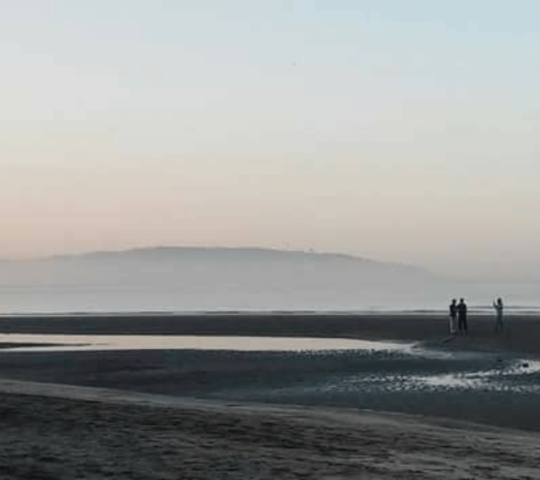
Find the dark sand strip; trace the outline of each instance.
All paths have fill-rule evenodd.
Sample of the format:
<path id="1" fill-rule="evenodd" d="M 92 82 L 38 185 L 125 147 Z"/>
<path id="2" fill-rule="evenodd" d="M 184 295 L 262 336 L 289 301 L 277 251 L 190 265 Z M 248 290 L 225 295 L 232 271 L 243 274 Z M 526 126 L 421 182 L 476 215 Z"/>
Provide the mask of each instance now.
<path id="1" fill-rule="evenodd" d="M 57 479 L 89 478 L 142 479 L 333 479 L 540 479 L 539 435 L 458 423 L 444 425 L 437 421 L 400 415 L 384 415 L 345 409 L 324 409 L 223 403 L 135 394 L 97 389 L 7 381 L 1 381 L 0 386 L 0 478 Z"/>
<path id="2" fill-rule="evenodd" d="M 504 334 L 494 335 L 494 317 L 490 315 L 471 315 L 469 321 L 469 335 L 453 341 L 445 342 L 448 338 L 448 321 L 445 314 L 387 314 L 367 315 L 329 314 L 297 314 L 277 313 L 272 314 L 142 315 L 103 315 L 97 316 L 85 315 L 75 316 L 43 317 L 37 316 L 0 318 L 0 333 L 44 334 L 139 335 L 207 335 L 352 338 L 371 340 L 380 340 L 433 342 L 453 348 L 469 348 L 504 349 L 540 355 L 540 316 L 509 314 L 506 319 L 510 326 Z"/>

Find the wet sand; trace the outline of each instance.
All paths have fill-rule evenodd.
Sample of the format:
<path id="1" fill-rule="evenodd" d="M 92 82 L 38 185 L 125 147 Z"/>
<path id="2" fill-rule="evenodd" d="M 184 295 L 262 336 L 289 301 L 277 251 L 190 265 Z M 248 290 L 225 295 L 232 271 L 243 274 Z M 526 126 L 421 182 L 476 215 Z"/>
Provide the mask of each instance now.
<path id="1" fill-rule="evenodd" d="M 457 351 L 416 348 L 412 350 L 289 352 L 266 352 L 202 350 L 154 350 L 30 352 L 0 351 L 0 371 L 3 378 L 27 381 L 120 389 L 127 391 L 185 397 L 280 404 L 353 408 L 427 415 L 478 422 L 500 426 L 540 431 L 540 418 L 536 413 L 540 398 L 540 363 L 497 352 Z M 526 360 L 529 366 L 521 368 Z"/>
<path id="2" fill-rule="evenodd" d="M 399 389 L 364 391 L 362 385 L 353 385 L 350 396 L 319 395 L 320 382 L 380 369 L 382 375 L 408 375 L 408 364 L 392 354 L 332 354 L 175 351 L 73 352 L 0 352 L 0 471 L 0 478 L 64 479 L 79 478 L 130 478 L 285 479 L 290 478 L 337 479 L 424 478 L 429 479 L 540 478 L 540 434 L 490 426 L 502 418 L 506 427 L 540 429 L 540 420 L 536 420 L 538 397 L 507 392 L 443 392 L 432 397 L 421 391 L 410 396 Z M 21 318 L 0 320 L 0 332 L 73 334 L 254 335 L 355 338 L 424 342 L 454 352 L 493 349 L 482 363 L 513 357 L 515 350 L 535 356 L 540 349 L 531 336 L 540 334 L 540 320 L 535 317 L 512 318 L 512 334 L 494 339 L 492 317 L 471 318 L 470 336 L 447 342 L 445 316 L 343 316 L 299 315 L 259 316 L 211 315 L 199 317 L 147 317 Z M 404 404 L 414 415 L 368 412 L 362 408 L 399 411 Z M 450 370 L 456 366 L 442 359 L 436 368 Z M 466 369 L 472 360 L 467 355 L 457 363 Z M 467 423 L 462 419 L 480 421 L 483 425 Z"/>
<path id="3" fill-rule="evenodd" d="M 540 462 L 539 437 L 528 433 L 485 427 L 458 422 L 444 422 L 433 419 L 329 408 L 321 409 L 218 402 L 147 395 L 78 387 L 2 381 L 0 385 L 1 395 L 0 474 L 2 478 L 33 479 L 113 478 L 118 479 L 316 479 L 338 480 L 351 479 L 538 479 Z"/>

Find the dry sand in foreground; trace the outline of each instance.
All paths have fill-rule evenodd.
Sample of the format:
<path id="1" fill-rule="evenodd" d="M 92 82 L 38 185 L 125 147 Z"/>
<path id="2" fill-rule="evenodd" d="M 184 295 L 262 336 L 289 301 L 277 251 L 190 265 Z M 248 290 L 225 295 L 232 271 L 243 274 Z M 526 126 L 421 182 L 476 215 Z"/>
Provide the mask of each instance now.
<path id="1" fill-rule="evenodd" d="M 3 380 L 0 384 L 0 478 L 45 480 L 86 478 L 149 479 L 419 479 L 540 479 L 540 435 L 466 424 L 399 415 L 384 415 L 347 409 L 302 408 L 201 401 L 90 388 Z"/>

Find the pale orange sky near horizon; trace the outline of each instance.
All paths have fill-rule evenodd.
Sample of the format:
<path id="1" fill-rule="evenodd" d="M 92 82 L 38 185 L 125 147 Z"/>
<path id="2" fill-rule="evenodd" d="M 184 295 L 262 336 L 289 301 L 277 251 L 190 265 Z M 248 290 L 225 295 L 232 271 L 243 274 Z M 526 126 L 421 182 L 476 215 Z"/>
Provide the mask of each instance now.
<path id="1" fill-rule="evenodd" d="M 480 1 L 473 7 L 458 3 L 435 9 L 425 0 L 415 0 L 407 10 L 398 2 L 360 4 L 351 1 L 277 2 L 271 6 L 236 0 L 227 5 L 205 0 L 196 8 L 165 1 L 161 9 L 140 0 L 115 4 L 99 0 L 80 9 L 66 0 L 26 0 L 0 8 L 0 27 L 7 39 L 1 44 L 0 89 L 2 140 L 0 144 L 0 258 L 14 258 L 159 245 L 252 246 L 343 252 L 380 260 L 419 264 L 438 271 L 470 277 L 527 278 L 540 264 L 537 248 L 540 232 L 536 219 L 540 206 L 538 148 L 540 99 L 537 89 L 540 71 L 534 63 L 539 36 L 530 19 L 536 4 L 523 0 L 521 9 Z"/>

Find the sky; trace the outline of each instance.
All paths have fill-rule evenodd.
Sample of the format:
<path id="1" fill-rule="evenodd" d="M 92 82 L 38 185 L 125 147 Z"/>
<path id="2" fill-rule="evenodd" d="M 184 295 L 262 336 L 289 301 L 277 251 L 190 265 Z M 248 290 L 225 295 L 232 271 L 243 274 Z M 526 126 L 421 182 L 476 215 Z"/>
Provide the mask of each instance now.
<path id="1" fill-rule="evenodd" d="M 417 264 L 452 275 L 502 280 L 526 278 L 539 266 L 540 144 L 539 2 L 532 0 L 487 0 L 440 2 L 429 0 L 228 0 L 106 0 L 21 0 L 0 2 L 0 182 L 0 258 L 13 258 L 159 245 L 252 246 L 352 253 L 368 258 Z"/>

